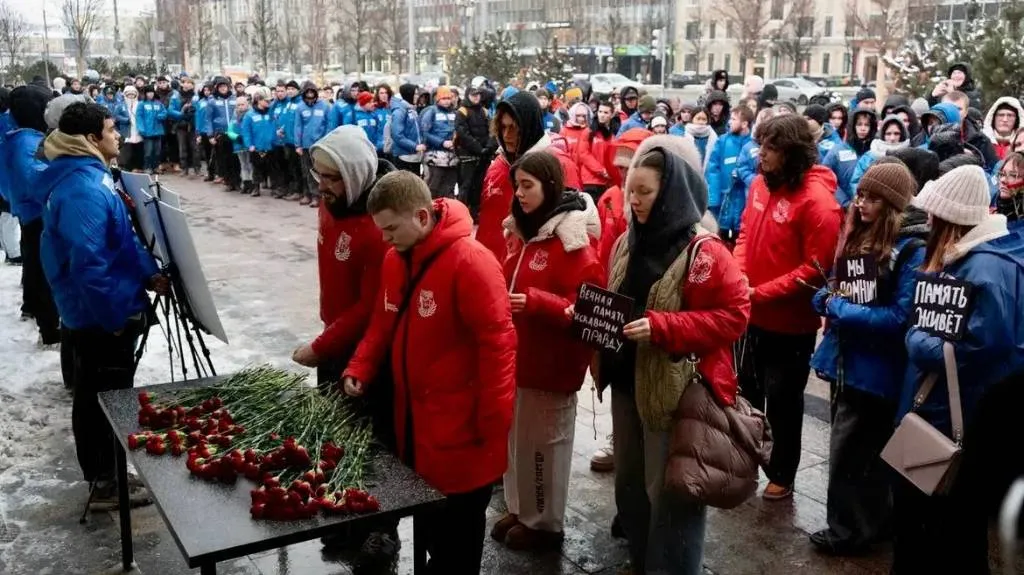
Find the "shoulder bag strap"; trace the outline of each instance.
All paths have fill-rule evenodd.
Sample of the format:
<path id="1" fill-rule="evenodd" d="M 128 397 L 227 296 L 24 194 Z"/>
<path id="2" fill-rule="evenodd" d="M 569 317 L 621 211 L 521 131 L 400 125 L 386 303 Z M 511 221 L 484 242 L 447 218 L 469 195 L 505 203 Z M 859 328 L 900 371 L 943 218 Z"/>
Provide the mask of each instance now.
<path id="1" fill-rule="evenodd" d="M 958 371 L 953 345 L 949 341 L 943 343 L 943 349 L 949 398 L 949 403 L 952 425 L 953 440 L 959 446 L 963 437 L 964 428 Z"/>

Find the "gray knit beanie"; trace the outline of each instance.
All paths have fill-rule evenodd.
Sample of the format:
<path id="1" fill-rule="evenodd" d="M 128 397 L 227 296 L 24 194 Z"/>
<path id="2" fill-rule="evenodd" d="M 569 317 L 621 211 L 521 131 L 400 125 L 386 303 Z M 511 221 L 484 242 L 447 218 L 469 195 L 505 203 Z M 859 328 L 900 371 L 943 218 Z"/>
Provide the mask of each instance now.
<path id="1" fill-rule="evenodd" d="M 954 169 L 936 180 L 929 182 L 920 193 L 912 201 L 912 205 L 940 219 L 955 224 L 967 226 L 976 226 L 985 221 L 989 214 L 989 183 L 984 171 L 980 166 L 966 165 Z"/>

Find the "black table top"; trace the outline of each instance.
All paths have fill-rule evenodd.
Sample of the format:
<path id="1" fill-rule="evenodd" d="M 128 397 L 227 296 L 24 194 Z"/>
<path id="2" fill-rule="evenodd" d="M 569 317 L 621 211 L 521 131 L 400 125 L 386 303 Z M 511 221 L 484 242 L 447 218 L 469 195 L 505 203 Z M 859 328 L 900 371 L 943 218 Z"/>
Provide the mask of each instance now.
<path id="1" fill-rule="evenodd" d="M 138 430 L 138 392 L 148 390 L 158 393 L 176 389 L 211 385 L 224 378 L 218 377 L 99 393 L 99 401 L 119 440 L 146 486 L 178 546 L 191 568 L 222 561 L 309 540 L 333 532 L 338 525 L 370 518 L 405 517 L 440 505 L 444 497 L 391 454 L 381 453 L 375 457 L 369 492 L 379 499 L 381 512 L 367 515 L 329 516 L 319 515 L 313 519 L 289 521 L 254 520 L 250 516 L 251 497 L 249 492 L 256 484 L 240 476 L 236 485 L 213 483 L 192 477 L 186 468 L 184 457 L 148 455 L 145 450 L 127 451 L 127 435 Z"/>

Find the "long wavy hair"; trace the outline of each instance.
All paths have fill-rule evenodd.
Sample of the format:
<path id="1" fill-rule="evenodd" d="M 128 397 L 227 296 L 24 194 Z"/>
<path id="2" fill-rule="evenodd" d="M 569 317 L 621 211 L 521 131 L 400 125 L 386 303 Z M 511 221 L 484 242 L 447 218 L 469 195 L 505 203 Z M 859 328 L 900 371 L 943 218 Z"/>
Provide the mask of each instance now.
<path id="1" fill-rule="evenodd" d="M 861 218 L 860 210 L 854 205 L 847 210 L 844 226 L 843 234 L 845 238 L 839 251 L 840 255 L 848 257 L 870 254 L 875 256 L 877 262 L 881 264 L 887 261 L 898 238 L 903 219 L 903 212 L 887 201 L 883 201 L 881 212 L 874 222 L 868 223 Z M 880 163 L 897 163 L 904 165 L 896 158 L 883 157 L 876 160 L 876 165 Z"/>
<path id="2" fill-rule="evenodd" d="M 786 114 L 776 116 L 765 121 L 758 131 L 761 146 L 780 152 L 785 157 L 779 174 L 764 174 L 770 189 L 782 187 L 796 189 L 800 187 L 806 174 L 818 161 L 818 150 L 806 119 L 796 114 Z"/>

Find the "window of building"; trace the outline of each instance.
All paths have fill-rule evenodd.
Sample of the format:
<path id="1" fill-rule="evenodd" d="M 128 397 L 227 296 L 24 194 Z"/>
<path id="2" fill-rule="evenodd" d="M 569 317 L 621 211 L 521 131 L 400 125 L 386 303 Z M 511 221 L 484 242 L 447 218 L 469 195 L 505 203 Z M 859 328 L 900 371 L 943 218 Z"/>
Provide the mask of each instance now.
<path id="1" fill-rule="evenodd" d="M 684 65 L 684 70 L 689 71 L 696 72 L 698 67 L 697 57 L 696 54 L 690 53 L 685 56 Z"/>
<path id="2" fill-rule="evenodd" d="M 724 57 L 723 64 L 723 68 L 728 72 L 732 71 L 731 70 L 731 54 L 725 54 Z"/>
<path id="3" fill-rule="evenodd" d="M 843 60 L 843 75 L 849 75 L 852 70 L 852 55 L 849 53 L 845 53 Z"/>
<path id="4" fill-rule="evenodd" d="M 844 36 L 848 38 L 856 37 L 857 28 L 856 23 L 856 16 L 852 13 L 846 13 L 845 24 Z"/>
<path id="5" fill-rule="evenodd" d="M 693 22 L 689 22 L 686 24 L 685 37 L 688 40 L 696 40 L 700 38 L 700 21 L 695 21 Z"/>
<path id="6" fill-rule="evenodd" d="M 716 32 L 717 24 L 716 22 L 710 22 L 709 25 L 709 38 L 713 40 L 716 36 Z"/>
<path id="7" fill-rule="evenodd" d="M 798 21 L 796 30 L 798 38 L 808 38 L 813 36 L 814 26 L 814 17 L 801 17 Z"/>
<path id="8" fill-rule="evenodd" d="M 733 21 L 731 20 L 727 20 L 726 23 L 726 30 L 725 34 L 727 39 L 729 39 L 733 38 Z"/>
<path id="9" fill-rule="evenodd" d="M 772 0 L 770 14 L 771 20 L 780 20 L 784 18 L 784 10 L 785 0 Z"/>
<path id="10" fill-rule="evenodd" d="M 830 75 L 830 61 L 831 57 L 830 53 L 822 53 L 821 71 L 822 75 L 826 76 Z"/>
<path id="11" fill-rule="evenodd" d="M 714 70 L 714 62 L 715 58 L 714 54 L 709 53 L 707 57 L 707 67 L 708 71 L 710 71 Z"/>
<path id="12" fill-rule="evenodd" d="M 831 37 L 833 30 L 833 16 L 826 16 L 824 23 L 824 37 Z"/>

